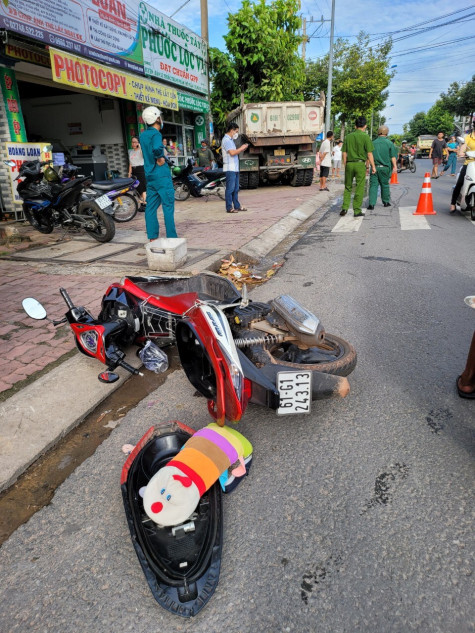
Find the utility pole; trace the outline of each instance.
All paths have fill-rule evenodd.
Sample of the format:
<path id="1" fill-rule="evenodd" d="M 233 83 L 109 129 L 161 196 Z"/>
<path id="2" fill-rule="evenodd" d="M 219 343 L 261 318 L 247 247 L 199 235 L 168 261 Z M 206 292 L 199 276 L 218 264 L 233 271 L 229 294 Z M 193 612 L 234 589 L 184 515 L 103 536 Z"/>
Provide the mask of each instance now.
<path id="1" fill-rule="evenodd" d="M 307 21 L 305 17 L 304 17 L 302 21 L 302 58 L 305 62 L 306 50 L 307 37 L 306 32 L 306 25 Z"/>
<path id="2" fill-rule="evenodd" d="M 207 0 L 200 0 L 201 16 L 201 35 L 206 42 L 209 47 L 208 17 L 208 7 Z"/>
<path id="3" fill-rule="evenodd" d="M 208 18 L 208 0 L 200 0 L 201 18 L 201 37 L 206 41 L 206 53 L 207 73 L 208 111 L 205 117 L 205 138 L 210 137 L 212 128 L 211 123 L 211 116 L 210 91 L 209 66 L 209 41 Z M 214 128 L 213 133 L 214 135 Z"/>
<path id="4" fill-rule="evenodd" d="M 332 91 L 332 82 L 333 60 L 333 48 L 334 34 L 335 12 L 335 0 L 332 0 L 331 24 L 330 43 L 329 60 L 328 83 L 327 97 L 326 108 L 326 118 L 325 123 L 326 131 L 330 130 L 330 126 Z"/>

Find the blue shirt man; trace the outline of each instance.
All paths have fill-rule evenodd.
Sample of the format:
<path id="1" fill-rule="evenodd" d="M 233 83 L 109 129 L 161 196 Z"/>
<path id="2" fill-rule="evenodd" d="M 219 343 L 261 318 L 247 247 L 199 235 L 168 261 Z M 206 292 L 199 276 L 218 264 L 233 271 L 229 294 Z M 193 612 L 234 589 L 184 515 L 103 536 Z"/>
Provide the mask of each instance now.
<path id="1" fill-rule="evenodd" d="M 239 211 L 247 211 L 247 209 L 241 206 L 238 199 L 239 183 L 239 160 L 238 155 L 243 152 L 248 148 L 248 144 L 241 145 L 237 150 L 235 142 L 239 135 L 239 126 L 235 123 L 229 123 L 226 133 L 223 138 L 222 143 L 223 170 L 226 175 L 226 187 L 225 196 L 226 212 L 231 213 L 236 213 Z"/>
<path id="2" fill-rule="evenodd" d="M 161 203 L 163 210 L 167 238 L 176 238 L 177 236 L 174 219 L 174 190 L 170 168 L 166 161 L 161 131 L 163 124 L 160 110 L 153 105 L 143 110 L 142 117 L 148 127 L 140 136 L 140 143 L 144 160 L 144 167 L 147 184 L 147 194 L 145 214 L 147 236 L 151 242 L 159 237 L 159 226 L 157 214 L 158 208 Z"/>

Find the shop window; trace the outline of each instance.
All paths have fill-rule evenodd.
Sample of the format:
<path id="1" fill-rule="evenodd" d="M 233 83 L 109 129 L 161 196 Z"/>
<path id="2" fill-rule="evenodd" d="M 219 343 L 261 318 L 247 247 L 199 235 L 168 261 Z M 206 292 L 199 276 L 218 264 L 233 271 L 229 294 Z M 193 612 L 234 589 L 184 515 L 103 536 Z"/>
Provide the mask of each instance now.
<path id="1" fill-rule="evenodd" d="M 184 111 L 184 124 L 187 125 L 192 125 L 194 124 L 193 117 L 193 113 L 188 111 Z"/>

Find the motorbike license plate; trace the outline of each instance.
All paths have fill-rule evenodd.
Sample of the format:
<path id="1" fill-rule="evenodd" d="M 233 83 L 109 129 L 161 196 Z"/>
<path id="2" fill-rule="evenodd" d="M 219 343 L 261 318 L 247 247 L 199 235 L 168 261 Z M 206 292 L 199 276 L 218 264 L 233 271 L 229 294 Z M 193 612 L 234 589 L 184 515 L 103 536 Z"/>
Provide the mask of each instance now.
<path id="1" fill-rule="evenodd" d="M 111 201 L 107 195 L 102 195 L 94 200 L 96 203 L 100 208 L 102 210 L 106 208 L 111 205 Z"/>
<path id="2" fill-rule="evenodd" d="M 310 413 L 312 398 L 312 371 L 302 371 L 298 372 L 290 371 L 286 371 L 277 373 L 277 387 L 279 392 L 280 400 L 279 407 L 276 412 L 281 415 Z"/>

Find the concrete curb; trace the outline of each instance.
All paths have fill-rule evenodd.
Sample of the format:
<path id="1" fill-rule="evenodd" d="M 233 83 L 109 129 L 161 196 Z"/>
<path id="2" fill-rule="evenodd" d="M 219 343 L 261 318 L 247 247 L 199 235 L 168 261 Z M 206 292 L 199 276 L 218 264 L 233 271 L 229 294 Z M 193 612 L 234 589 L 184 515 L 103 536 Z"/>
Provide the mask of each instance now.
<path id="1" fill-rule="evenodd" d="M 95 359 L 89 359 L 78 353 L 17 393 L 0 405 L 0 492 L 11 486 L 28 467 L 76 426 L 109 395 L 131 376 L 121 368 L 116 372 L 121 376 L 120 380 L 112 385 L 100 383 L 97 378 L 102 366 Z M 256 264 L 323 206 L 327 207 L 340 192 L 341 186 L 325 199 L 318 193 L 262 233 L 238 249 L 239 258 Z M 195 273 L 205 270 L 217 271 L 223 258 L 229 257 L 230 251 L 222 250 L 192 266 L 188 269 L 176 270 L 177 275 Z M 128 362 L 137 368 L 141 362 L 132 352 L 128 357 Z"/>

